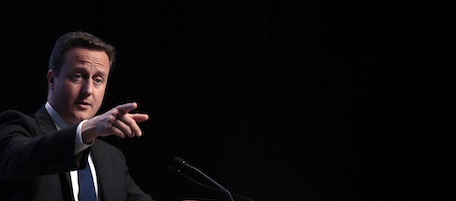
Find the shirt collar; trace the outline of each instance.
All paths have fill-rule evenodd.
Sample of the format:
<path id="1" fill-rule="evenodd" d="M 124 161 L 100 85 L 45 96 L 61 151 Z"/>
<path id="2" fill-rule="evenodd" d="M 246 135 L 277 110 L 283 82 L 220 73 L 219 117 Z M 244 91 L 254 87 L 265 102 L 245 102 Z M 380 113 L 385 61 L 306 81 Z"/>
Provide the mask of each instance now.
<path id="1" fill-rule="evenodd" d="M 53 108 L 48 101 L 47 103 L 46 101 L 45 107 L 47 111 L 50 115 L 53 121 L 56 126 L 57 130 L 59 130 L 68 127 L 68 125 L 61 117 Z"/>

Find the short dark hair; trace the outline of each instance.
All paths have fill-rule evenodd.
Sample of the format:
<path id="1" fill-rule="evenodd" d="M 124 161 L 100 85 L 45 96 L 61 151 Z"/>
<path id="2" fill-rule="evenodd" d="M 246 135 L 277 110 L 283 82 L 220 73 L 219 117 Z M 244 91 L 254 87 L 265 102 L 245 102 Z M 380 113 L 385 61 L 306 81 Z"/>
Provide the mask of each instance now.
<path id="1" fill-rule="evenodd" d="M 110 74 L 112 74 L 115 65 L 116 57 L 116 50 L 114 46 L 105 42 L 99 38 L 87 32 L 78 31 L 76 32 L 69 32 L 61 36 L 56 42 L 52 51 L 49 61 L 49 69 L 54 71 L 55 75 L 58 76 L 62 67 L 64 60 L 65 53 L 69 50 L 73 48 L 87 48 L 93 50 L 101 50 L 105 52 L 108 56 L 110 64 Z"/>

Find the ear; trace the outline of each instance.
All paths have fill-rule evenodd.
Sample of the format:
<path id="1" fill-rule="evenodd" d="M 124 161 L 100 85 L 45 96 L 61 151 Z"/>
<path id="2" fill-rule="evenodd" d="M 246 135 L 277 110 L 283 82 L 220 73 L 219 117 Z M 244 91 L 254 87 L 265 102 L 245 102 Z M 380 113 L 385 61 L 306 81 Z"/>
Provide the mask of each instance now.
<path id="1" fill-rule="evenodd" d="M 55 76 L 53 70 L 48 70 L 47 75 L 48 88 L 50 89 L 54 87 L 54 78 Z"/>

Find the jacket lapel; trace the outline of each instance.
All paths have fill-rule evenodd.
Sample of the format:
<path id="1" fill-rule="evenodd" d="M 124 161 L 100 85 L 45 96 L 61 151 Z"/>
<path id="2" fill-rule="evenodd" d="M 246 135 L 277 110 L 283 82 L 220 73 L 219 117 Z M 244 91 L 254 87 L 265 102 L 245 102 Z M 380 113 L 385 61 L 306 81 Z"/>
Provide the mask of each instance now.
<path id="1" fill-rule="evenodd" d="M 99 190 L 98 191 L 100 200 L 115 200 L 115 197 L 112 196 L 116 194 L 115 193 L 114 180 L 115 176 L 113 172 L 112 171 L 112 167 L 108 167 L 111 163 L 105 159 L 109 158 L 102 148 L 100 149 L 98 139 L 97 139 L 91 147 L 92 151 L 91 153 L 93 162 L 96 168 L 96 174 L 97 174 Z"/>
<path id="2" fill-rule="evenodd" d="M 36 121 L 43 132 L 43 133 L 47 133 L 52 132 L 57 130 L 55 125 L 51 117 L 43 105 L 35 114 Z"/>

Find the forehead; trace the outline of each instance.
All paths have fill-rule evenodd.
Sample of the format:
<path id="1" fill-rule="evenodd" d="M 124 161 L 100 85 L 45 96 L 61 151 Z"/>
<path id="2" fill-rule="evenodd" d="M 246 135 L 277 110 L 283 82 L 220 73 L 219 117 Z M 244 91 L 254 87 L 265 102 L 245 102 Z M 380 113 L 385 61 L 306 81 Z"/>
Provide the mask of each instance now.
<path id="1" fill-rule="evenodd" d="M 72 48 L 65 53 L 65 63 L 70 65 L 71 66 L 76 65 L 81 66 L 94 67 L 101 68 L 105 68 L 109 69 L 110 68 L 110 64 L 108 55 L 104 51 L 100 50 L 95 50 L 84 48 Z"/>

